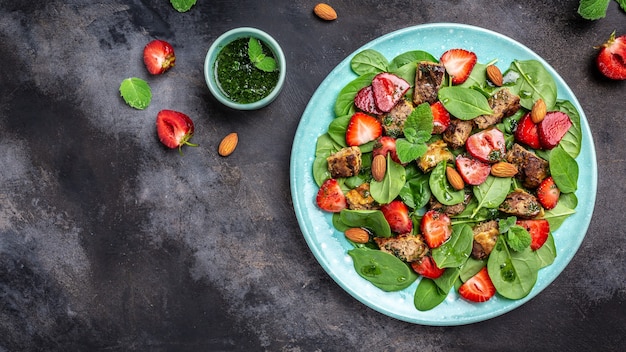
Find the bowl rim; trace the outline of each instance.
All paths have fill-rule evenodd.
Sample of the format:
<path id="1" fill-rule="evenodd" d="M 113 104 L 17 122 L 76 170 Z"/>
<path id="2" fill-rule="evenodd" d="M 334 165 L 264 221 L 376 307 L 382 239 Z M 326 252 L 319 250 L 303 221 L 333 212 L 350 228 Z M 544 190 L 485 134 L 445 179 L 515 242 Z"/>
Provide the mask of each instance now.
<path id="1" fill-rule="evenodd" d="M 262 108 L 273 102 L 282 89 L 285 80 L 286 72 L 286 63 L 284 54 L 278 42 L 269 34 L 257 28 L 251 27 L 238 27 L 226 31 L 215 40 L 207 51 L 204 64 L 204 74 L 206 83 L 213 96 L 221 103 L 231 108 L 239 110 L 253 110 Z M 267 96 L 262 99 L 252 103 L 236 103 L 226 97 L 217 85 L 214 75 L 214 63 L 218 53 L 225 46 L 233 41 L 245 37 L 254 37 L 263 41 L 273 52 L 279 68 L 279 75 L 277 83 L 273 90 Z"/>

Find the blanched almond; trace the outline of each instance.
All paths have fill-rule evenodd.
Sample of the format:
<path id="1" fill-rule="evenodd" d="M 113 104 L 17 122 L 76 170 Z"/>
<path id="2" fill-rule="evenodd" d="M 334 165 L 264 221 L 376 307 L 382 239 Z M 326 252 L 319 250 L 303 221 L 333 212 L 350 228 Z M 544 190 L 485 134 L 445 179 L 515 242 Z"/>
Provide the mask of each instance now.
<path id="1" fill-rule="evenodd" d="M 386 169 L 386 157 L 380 154 L 376 155 L 372 161 L 371 171 L 374 179 L 379 182 L 382 181 L 385 175 Z"/>
<path id="2" fill-rule="evenodd" d="M 353 242 L 363 244 L 363 243 L 367 243 L 369 240 L 369 233 L 365 230 L 361 228 L 348 228 L 344 233 L 347 239 L 348 239 Z"/>
<path id="3" fill-rule="evenodd" d="M 233 153 L 238 143 L 238 137 L 237 133 L 234 132 L 229 134 L 225 137 L 223 139 L 220 143 L 218 149 L 218 154 L 225 157 Z"/>

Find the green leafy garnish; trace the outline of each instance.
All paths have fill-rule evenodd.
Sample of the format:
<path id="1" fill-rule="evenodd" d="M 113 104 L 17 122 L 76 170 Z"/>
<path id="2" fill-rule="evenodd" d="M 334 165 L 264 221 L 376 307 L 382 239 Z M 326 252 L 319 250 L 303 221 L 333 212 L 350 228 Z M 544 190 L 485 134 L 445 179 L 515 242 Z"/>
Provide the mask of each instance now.
<path id="1" fill-rule="evenodd" d="M 178 11 L 179 12 L 186 12 L 192 8 L 196 3 L 196 0 L 170 0 L 170 2 L 174 9 Z"/>
<path id="2" fill-rule="evenodd" d="M 597 20 L 605 17 L 608 7 L 610 0 L 580 0 L 578 10 L 578 14 L 585 19 L 592 20 Z M 626 0 L 615 0 L 624 11 L 626 11 Z"/>
<path id="3" fill-rule="evenodd" d="M 396 145 L 398 157 L 403 163 L 414 160 L 423 155 L 427 150 L 426 142 L 430 139 L 433 127 L 433 118 L 429 103 L 424 103 L 417 106 L 407 118 L 404 125 L 404 138 L 397 138 Z"/>
<path id="4" fill-rule="evenodd" d="M 132 107 L 136 109 L 141 110 L 147 108 L 151 101 L 152 97 L 151 89 L 147 82 L 141 79 L 135 77 L 131 77 L 123 80 L 120 86 L 119 90 L 121 95 L 127 104 Z"/>
<path id="5" fill-rule="evenodd" d="M 248 55 L 252 63 L 259 69 L 266 72 L 272 72 L 276 69 L 277 65 L 274 59 L 263 54 L 263 50 L 261 44 L 258 40 L 254 38 L 250 38 L 248 46 Z"/>

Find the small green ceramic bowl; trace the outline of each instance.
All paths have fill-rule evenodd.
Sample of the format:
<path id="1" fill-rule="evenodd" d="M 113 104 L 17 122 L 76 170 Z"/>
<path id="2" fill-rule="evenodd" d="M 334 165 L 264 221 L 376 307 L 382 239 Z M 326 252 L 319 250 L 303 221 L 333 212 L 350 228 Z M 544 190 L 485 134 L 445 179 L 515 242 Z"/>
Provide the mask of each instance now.
<path id="1" fill-rule="evenodd" d="M 216 39 L 210 47 L 205 58 L 204 69 L 205 80 L 212 95 L 221 103 L 231 108 L 239 110 L 253 110 L 262 108 L 273 102 L 280 92 L 284 83 L 286 72 L 286 63 L 283 51 L 275 39 L 268 34 L 258 29 L 249 27 L 239 27 L 226 32 Z M 251 103 L 242 103 L 234 102 L 225 95 L 220 88 L 217 82 L 215 74 L 215 61 L 222 48 L 233 41 L 242 38 L 248 38 L 253 37 L 259 39 L 271 49 L 278 66 L 279 72 L 278 82 L 270 94 L 258 101 Z"/>

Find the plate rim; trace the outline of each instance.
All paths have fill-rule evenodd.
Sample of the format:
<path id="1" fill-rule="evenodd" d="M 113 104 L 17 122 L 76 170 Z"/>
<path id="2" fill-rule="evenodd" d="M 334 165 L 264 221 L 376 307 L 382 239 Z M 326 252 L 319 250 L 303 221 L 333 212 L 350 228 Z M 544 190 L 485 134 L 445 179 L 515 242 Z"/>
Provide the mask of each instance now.
<path id="1" fill-rule="evenodd" d="M 393 31 L 373 39 L 355 50 L 347 56 L 334 67 L 320 83 L 309 100 L 303 112 L 294 137 L 290 160 L 290 188 L 294 210 L 301 232 L 311 252 L 327 274 L 345 291 L 361 303 L 378 312 L 399 320 L 416 324 L 436 326 L 451 326 L 468 324 L 487 320 L 504 314 L 517 308 L 536 296 L 553 282 L 569 264 L 580 247 L 587 233 L 595 205 L 597 189 L 597 162 L 594 144 L 587 118 L 577 98 L 565 81 L 551 65 L 529 48 L 506 35 L 484 28 L 471 25 L 447 22 L 440 22 L 410 26 Z M 563 266 L 550 271 L 552 275 L 545 277 L 541 287 L 535 286 L 529 295 L 519 300 L 509 301 L 510 303 L 477 316 L 467 317 L 454 321 L 420 318 L 418 314 L 425 313 L 415 310 L 419 317 L 411 317 L 393 312 L 364 298 L 362 294 L 356 292 L 340 277 L 334 272 L 321 254 L 320 249 L 308 232 L 303 206 L 300 197 L 302 190 L 298 189 L 301 179 L 296 173 L 301 156 L 297 155 L 298 147 L 297 142 L 301 139 L 307 128 L 306 123 L 306 118 L 313 108 L 312 104 L 322 93 L 321 89 L 330 84 L 329 80 L 347 65 L 352 57 L 360 51 L 380 45 L 386 41 L 403 35 L 407 33 L 423 31 L 436 29 L 457 30 L 482 33 L 489 36 L 495 37 L 517 47 L 542 63 L 554 78 L 559 88 L 558 97 L 562 100 L 564 95 L 575 106 L 580 115 L 583 145 L 589 147 L 580 150 L 586 152 L 591 164 L 591 178 L 586 185 L 588 198 L 584 198 L 591 211 L 582 218 L 583 224 L 576 239 L 569 248 L 570 252 L 558 254 L 565 257 Z M 358 76 L 350 70 L 353 79 Z M 420 50 L 420 48 L 407 48 L 407 50 Z M 323 214 L 327 221 L 331 215 Z M 578 204 L 576 211 L 582 206 Z M 334 227 L 333 232 L 339 232 Z M 580 191 L 576 191 L 577 197 Z"/>

